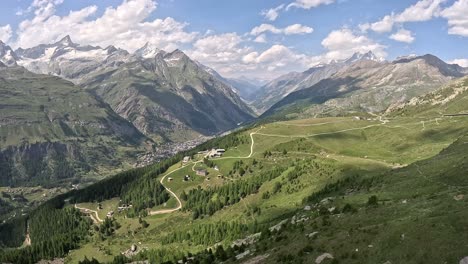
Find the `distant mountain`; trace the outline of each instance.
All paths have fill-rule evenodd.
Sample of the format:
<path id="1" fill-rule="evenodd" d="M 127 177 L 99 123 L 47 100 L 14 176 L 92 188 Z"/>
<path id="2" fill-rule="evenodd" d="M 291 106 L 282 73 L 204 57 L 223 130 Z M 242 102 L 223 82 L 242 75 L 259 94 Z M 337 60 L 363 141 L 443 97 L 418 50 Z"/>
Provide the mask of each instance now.
<path id="1" fill-rule="evenodd" d="M 128 167 L 135 162 L 135 154 L 144 150 L 147 138 L 136 129 L 133 125 L 116 114 L 107 105 L 96 99 L 86 91 L 65 80 L 52 76 L 34 74 L 21 67 L 0 67 L 0 186 L 34 185 L 51 186 L 61 183 L 80 182 L 103 177 L 112 171 Z"/>
<path id="2" fill-rule="evenodd" d="M 349 58 L 343 61 L 345 64 L 349 64 L 357 62 L 366 60 L 370 61 L 383 62 L 385 61 L 385 59 L 377 57 L 372 51 L 368 51 L 367 53 L 363 53 L 359 52 L 355 53 Z"/>
<path id="3" fill-rule="evenodd" d="M 90 46 L 82 46 L 73 42 L 69 36 L 67 36 L 57 42 L 52 44 L 42 44 L 31 48 L 25 49 L 19 48 L 15 52 L 19 58 L 17 63 L 31 71 L 36 73 L 56 75 L 72 81 L 77 84 L 88 74 L 102 68 L 115 68 L 129 60 L 131 57 L 127 51 L 110 46 L 105 48 Z"/>
<path id="4" fill-rule="evenodd" d="M 100 99 L 109 104 L 115 112 L 131 122 L 146 135 L 160 142 L 167 141 L 183 141 L 203 135 L 212 135 L 235 127 L 239 124 L 251 119 L 254 114 L 251 110 L 229 86 L 208 71 L 200 64 L 192 60 L 180 50 L 168 53 L 148 43 L 131 54 L 127 51 L 110 46 L 106 48 L 91 46 L 84 46 L 74 43 L 68 35 L 58 42 L 51 44 L 43 44 L 27 49 L 19 49 L 15 51 L 17 56 L 17 63 L 33 72 L 59 76 L 91 91 Z"/>
<path id="5" fill-rule="evenodd" d="M 119 114 L 131 122 L 142 132 L 158 141 L 181 141 L 201 135 L 210 135 L 225 131 L 253 118 L 251 110 L 247 106 L 231 88 L 208 71 L 197 62 L 190 59 L 186 54 L 178 49 L 170 53 L 158 52 L 153 58 L 142 58 L 130 61 L 114 69 L 102 69 L 89 75 L 80 85 L 91 91 L 107 103 Z"/>
<path id="6" fill-rule="evenodd" d="M 226 78 L 220 75 L 218 72 L 211 68 L 200 63 L 198 63 L 202 68 L 222 82 L 231 87 L 232 90 L 237 94 L 245 101 L 249 103 L 254 100 L 256 93 L 260 88 L 260 85 L 254 84 L 255 82 L 244 77 L 236 78 Z M 260 81 L 256 83 L 261 83 Z"/>
<path id="7" fill-rule="evenodd" d="M 135 51 L 135 53 L 133 53 L 139 57 L 146 58 L 153 58 L 158 54 L 160 53 L 165 56 L 166 52 L 151 44 L 147 42 L 144 46 Z"/>
<path id="8" fill-rule="evenodd" d="M 266 84 L 271 81 L 271 79 L 257 78 L 249 77 L 242 75 L 240 76 L 235 78 L 235 79 L 240 80 L 251 83 L 253 85 L 260 87 Z"/>
<path id="9" fill-rule="evenodd" d="M 314 85 L 322 80 L 330 77 L 338 71 L 348 65 L 361 61 L 373 61 L 381 63 L 383 60 L 375 55 L 370 51 L 366 53 L 356 53 L 351 57 L 342 61 L 333 61 L 327 64 L 320 64 L 300 73 L 296 72 L 289 73 L 273 80 L 259 89 L 255 95 L 255 101 L 251 104 L 261 113 L 266 111 L 276 103 L 291 93 Z"/>
<path id="10" fill-rule="evenodd" d="M 390 63 L 371 60 L 359 60 L 342 68 L 328 78 L 324 79 L 308 88 L 293 92 L 277 103 L 264 113 L 263 117 L 274 116 L 281 118 L 291 114 L 308 116 L 345 114 L 353 111 L 376 112 L 383 111 L 391 105 L 407 101 L 413 97 L 432 92 L 442 85 L 467 74 L 468 70 L 457 65 L 448 64 L 433 55 L 425 55 L 423 56 L 403 58 Z"/>
<path id="11" fill-rule="evenodd" d="M 260 88 L 261 87 L 250 80 L 242 78 L 228 78 L 227 80 L 239 96 L 243 99 L 248 102 L 255 100 L 256 96 L 257 93 Z"/>
<path id="12" fill-rule="evenodd" d="M 1 63 L 5 66 L 12 66 L 16 65 L 18 58 L 14 51 L 7 45 L 0 40 L 0 63 Z"/>

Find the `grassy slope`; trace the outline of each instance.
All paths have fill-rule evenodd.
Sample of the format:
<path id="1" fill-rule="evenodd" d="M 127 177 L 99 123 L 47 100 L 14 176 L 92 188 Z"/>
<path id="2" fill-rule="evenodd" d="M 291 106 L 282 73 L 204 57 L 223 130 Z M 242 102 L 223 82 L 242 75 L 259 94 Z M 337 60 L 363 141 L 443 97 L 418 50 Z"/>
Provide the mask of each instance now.
<path id="1" fill-rule="evenodd" d="M 430 252 L 423 256 L 422 252 L 415 255 L 404 254 L 397 258 L 399 252 L 420 252 L 409 245 L 419 243 L 435 232 L 418 232 L 423 224 L 440 225 L 439 234 L 445 237 L 430 242 L 426 246 L 436 248 L 449 241 L 458 239 L 457 231 L 444 232 L 444 226 L 454 230 L 462 228 L 459 222 L 463 214 L 464 202 L 454 202 L 453 197 L 458 193 L 425 178 L 436 177 L 431 167 L 439 166 L 433 161 L 424 161 L 438 153 L 466 132 L 468 120 L 463 117 L 436 119 L 433 115 L 422 118 L 396 118 L 385 124 L 377 120 L 361 121 L 348 118 L 313 119 L 267 124 L 254 135 L 255 142 L 253 158 L 242 160 L 249 165 L 254 157 L 264 168 L 256 167 L 244 177 L 254 177 L 259 172 L 274 165 L 289 164 L 295 159 L 300 164 L 318 163 L 321 169 L 309 171 L 291 182 L 284 175 L 263 185 L 258 194 L 250 195 L 239 203 L 217 212 L 209 218 L 192 220 L 190 214 L 182 212 L 146 217 L 150 227 L 142 229 L 136 219 L 126 219 L 122 216 L 116 216 L 122 227 L 115 236 L 103 242 L 94 241 L 71 254 L 69 260 L 73 263 L 85 255 L 96 256 L 103 261 L 108 261 L 134 243 L 142 242 L 141 247 L 154 248 L 175 248 L 194 252 L 206 246 L 184 243 L 161 246 L 161 238 L 172 231 L 190 229 L 193 225 L 235 220 L 251 224 L 255 219 L 260 223 L 274 225 L 281 219 L 299 212 L 304 198 L 321 189 L 328 183 L 357 174 L 359 179 L 375 176 L 380 180 L 368 190 L 354 192 L 336 201 L 336 206 L 341 207 L 347 202 L 359 209 L 358 213 L 330 217 L 331 226 L 321 226 L 321 217 L 314 211 L 308 212 L 314 220 L 309 222 L 303 231 L 292 228 L 287 232 L 287 241 L 266 243 L 265 247 L 271 261 L 278 261 L 277 257 L 299 250 L 309 243 L 316 249 L 302 260 L 314 260 L 319 253 L 329 252 L 350 262 L 361 263 L 372 260 L 391 260 L 395 263 L 432 257 Z M 178 194 L 200 185 L 204 188 L 239 179 L 237 174 L 223 180 L 213 178 L 209 181 L 202 177 L 193 175 L 191 165 L 171 175 L 173 181 L 164 183 Z M 248 156 L 251 145 L 244 144 L 228 150 L 226 157 Z M 221 168 L 220 173 L 227 176 L 237 158 L 214 161 Z M 386 203 L 375 209 L 366 209 L 365 204 L 371 194 L 375 194 Z M 464 248 L 452 246 L 453 250 L 437 258 L 450 260 L 458 258 Z M 267 199 L 262 199 L 262 193 L 271 192 L 276 181 L 282 184 L 281 190 Z M 321 232 L 319 238 L 312 242 L 305 238 L 305 234 L 317 230 Z M 391 169 L 418 161 L 422 175 L 413 165 L 400 169 Z M 446 206 L 454 206 L 453 214 L 440 216 Z M 192 175 L 194 180 L 190 182 L 182 182 L 182 177 L 186 174 Z M 449 166 L 457 165 L 457 159 L 442 161 Z M 404 244 L 397 239 L 404 233 L 408 244 Z M 265 158 L 262 153 L 267 150 L 271 151 L 273 156 Z M 261 214 L 250 212 L 253 207 L 261 208 Z M 110 254 L 105 256 L 98 248 L 107 248 Z M 353 256 L 353 252 L 357 247 L 364 253 Z M 351 229 L 357 233 L 349 238 L 348 233 Z M 245 132 L 246 135 L 259 129 L 255 128 Z M 171 200 L 165 207 L 176 206 Z M 179 168 L 177 163 L 169 171 Z M 377 226 L 380 231 L 385 224 L 384 231 L 376 232 Z M 433 202 L 427 201 L 434 194 Z M 431 217 L 431 212 L 435 212 L 436 217 Z M 424 223 L 429 216 L 431 220 Z M 424 127 L 420 121 L 425 121 Z"/>

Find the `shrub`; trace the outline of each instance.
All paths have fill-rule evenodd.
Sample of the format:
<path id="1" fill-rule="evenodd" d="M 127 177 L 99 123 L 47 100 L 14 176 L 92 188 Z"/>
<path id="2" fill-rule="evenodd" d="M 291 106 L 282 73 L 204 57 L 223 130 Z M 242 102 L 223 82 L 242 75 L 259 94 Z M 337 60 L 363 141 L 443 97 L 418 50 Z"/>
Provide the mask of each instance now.
<path id="1" fill-rule="evenodd" d="M 373 196 L 369 197 L 367 204 L 369 206 L 378 206 L 378 199 L 376 195 L 371 195 Z"/>

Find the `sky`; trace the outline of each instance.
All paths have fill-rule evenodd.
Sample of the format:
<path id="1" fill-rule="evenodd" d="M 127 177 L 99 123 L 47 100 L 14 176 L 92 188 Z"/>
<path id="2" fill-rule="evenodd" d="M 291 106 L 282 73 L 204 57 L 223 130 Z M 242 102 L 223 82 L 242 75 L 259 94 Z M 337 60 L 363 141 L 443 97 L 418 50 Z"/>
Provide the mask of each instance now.
<path id="1" fill-rule="evenodd" d="M 131 52 L 148 43 L 166 51 L 181 49 L 194 59 L 213 68 L 226 77 L 244 76 L 257 79 L 271 79 L 292 71 L 303 71 L 315 65 L 348 58 L 354 53 L 372 51 L 379 57 L 392 61 L 399 56 L 433 54 L 448 62 L 468 67 L 468 0 L 235 0 L 16 0 L 2 0 L 0 7 L 0 40 L 15 48 L 28 48 L 44 43 L 54 43 L 69 34 L 75 43 L 104 46 L 113 45 Z"/>

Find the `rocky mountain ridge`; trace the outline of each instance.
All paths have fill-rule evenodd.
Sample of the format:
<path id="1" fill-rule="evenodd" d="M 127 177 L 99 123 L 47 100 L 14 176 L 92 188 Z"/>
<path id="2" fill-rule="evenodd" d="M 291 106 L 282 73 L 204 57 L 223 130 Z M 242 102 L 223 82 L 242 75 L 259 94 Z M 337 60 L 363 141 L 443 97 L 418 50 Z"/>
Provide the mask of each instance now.
<path id="1" fill-rule="evenodd" d="M 434 91 L 444 84 L 468 74 L 468 69 L 455 65 L 446 63 L 433 55 L 428 55 L 404 58 L 391 62 L 384 62 L 372 60 L 362 60 L 346 65 L 330 76 L 307 88 L 290 93 L 264 113 L 263 117 L 274 115 L 279 112 L 287 113 L 298 107 L 301 115 L 336 115 L 354 111 L 363 112 L 378 112 L 386 110 L 389 106 L 407 101 L 414 97 Z"/>
<path id="2" fill-rule="evenodd" d="M 303 72 L 292 72 L 279 77 L 266 84 L 257 91 L 254 102 L 251 104 L 261 113 L 266 111 L 276 103 L 290 94 L 297 91 L 313 86 L 322 80 L 330 77 L 337 72 L 347 66 L 360 61 L 372 61 L 380 63 L 384 63 L 383 59 L 378 57 L 370 51 L 366 53 L 356 53 L 347 59 L 339 61 L 332 61 L 328 63 L 322 63 L 310 68 Z"/>

